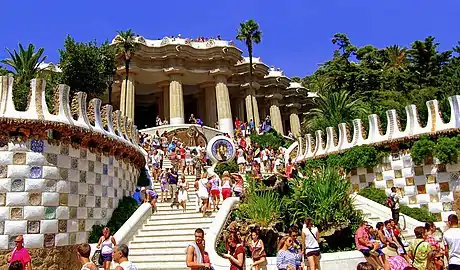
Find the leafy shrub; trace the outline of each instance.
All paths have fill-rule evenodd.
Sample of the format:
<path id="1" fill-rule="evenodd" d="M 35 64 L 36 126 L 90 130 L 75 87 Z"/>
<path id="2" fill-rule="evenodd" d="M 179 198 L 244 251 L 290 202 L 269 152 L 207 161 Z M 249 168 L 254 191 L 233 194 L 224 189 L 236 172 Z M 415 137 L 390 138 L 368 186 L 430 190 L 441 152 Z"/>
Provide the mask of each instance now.
<path id="1" fill-rule="evenodd" d="M 139 178 L 138 176 L 137 186 L 141 187 L 145 187 L 150 186 L 151 183 L 149 178 L 148 173 L 146 168 L 141 168 L 140 171 Z"/>
<path id="2" fill-rule="evenodd" d="M 442 137 L 437 140 L 437 141 L 433 151 L 433 155 L 437 158 L 438 158 L 441 163 L 446 164 L 450 163 L 448 164 L 456 163 L 458 159 L 458 157 L 459 141 L 457 137 L 451 137 L 453 138 L 446 137 Z"/>
<path id="3" fill-rule="evenodd" d="M 422 222 L 431 221 L 437 221 L 435 216 L 428 211 L 427 209 L 423 208 L 412 208 L 405 205 L 400 205 L 400 213 L 401 213 Z M 360 190 L 358 194 L 382 205 L 386 206 L 386 199 L 387 197 L 385 191 L 377 188 L 370 187 Z"/>
<path id="4" fill-rule="evenodd" d="M 239 171 L 239 168 L 235 160 L 232 161 L 224 163 L 218 163 L 218 164 L 214 170 L 217 174 L 222 175 L 224 171 L 228 171 L 230 173 L 235 173 Z"/>
<path id="5" fill-rule="evenodd" d="M 418 165 L 423 163 L 427 157 L 432 156 L 436 144 L 432 141 L 426 137 L 422 137 L 421 139 L 414 143 L 413 147 L 411 149 L 411 156 L 414 163 Z"/>
<path id="6" fill-rule="evenodd" d="M 312 218 L 317 226 L 322 230 L 326 230 L 351 226 L 355 223 L 359 224 L 361 217 L 359 212 L 354 209 L 349 193 L 351 186 L 350 182 L 340 176 L 335 167 L 323 167 L 319 173 L 307 173 L 306 178 L 298 178 L 289 182 L 291 194 L 283 198 L 282 207 L 283 218 L 285 225 L 291 226 L 295 224 L 299 225 L 307 216 Z"/>
<path id="7" fill-rule="evenodd" d="M 361 189 L 358 194 L 362 196 L 378 203 L 382 205 L 386 206 L 386 202 L 387 196 L 384 190 L 376 188 L 370 187 L 366 187 L 368 188 Z"/>
<path id="8" fill-rule="evenodd" d="M 293 142 L 286 139 L 278 133 L 273 130 L 269 132 L 262 135 L 260 135 L 252 134 L 250 137 L 251 141 L 258 144 L 261 148 L 268 147 L 273 147 L 273 149 L 277 149 L 280 147 L 289 147 L 289 145 Z"/>
<path id="9" fill-rule="evenodd" d="M 281 214 L 280 209 L 281 207 L 279 197 L 276 193 L 270 191 L 260 194 L 254 193 L 249 196 L 247 204 L 241 204 L 239 209 L 244 217 L 252 223 L 258 224 L 262 227 L 267 227 L 272 225 L 279 221 Z"/>
<path id="10" fill-rule="evenodd" d="M 354 147 L 345 152 L 342 157 L 340 163 L 340 167 L 344 168 L 345 170 L 350 171 L 355 168 L 364 167 L 375 167 L 377 163 L 377 151 L 374 146 L 366 145 L 361 145 L 363 146 Z"/>
<path id="11" fill-rule="evenodd" d="M 102 234 L 102 228 L 106 226 L 110 228 L 111 233 L 113 234 L 118 231 L 125 222 L 131 217 L 133 213 L 137 210 L 138 206 L 137 202 L 131 197 L 123 197 L 119 203 L 117 208 L 113 211 L 112 216 L 109 222 L 105 225 L 94 225 L 90 233 L 88 241 L 90 243 L 97 243 L 99 239 Z"/>

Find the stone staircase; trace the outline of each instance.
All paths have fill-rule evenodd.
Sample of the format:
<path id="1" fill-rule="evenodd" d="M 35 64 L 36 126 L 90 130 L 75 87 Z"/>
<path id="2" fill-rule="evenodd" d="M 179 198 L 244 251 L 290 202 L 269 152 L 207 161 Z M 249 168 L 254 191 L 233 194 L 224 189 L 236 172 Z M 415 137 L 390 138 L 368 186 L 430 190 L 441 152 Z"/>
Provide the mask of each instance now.
<path id="1" fill-rule="evenodd" d="M 186 269 L 185 258 L 186 260 L 186 248 L 194 239 L 194 232 L 196 228 L 201 228 L 207 233 L 215 215 L 214 212 L 204 217 L 197 209 L 197 198 L 195 189 L 193 186 L 195 179 L 195 175 L 189 176 L 186 175 L 186 179 L 189 183 L 189 199 L 185 214 L 180 206 L 178 210 L 176 206 L 171 209 L 171 202 L 158 202 L 157 205 L 158 212 L 154 213 L 143 225 L 134 236 L 129 243 L 130 252 L 129 259 L 134 262 L 139 269 Z M 171 167 L 171 162 L 166 157 L 163 162 L 163 168 L 167 168 Z M 155 183 L 155 189 L 160 195 L 160 187 L 159 183 Z"/>

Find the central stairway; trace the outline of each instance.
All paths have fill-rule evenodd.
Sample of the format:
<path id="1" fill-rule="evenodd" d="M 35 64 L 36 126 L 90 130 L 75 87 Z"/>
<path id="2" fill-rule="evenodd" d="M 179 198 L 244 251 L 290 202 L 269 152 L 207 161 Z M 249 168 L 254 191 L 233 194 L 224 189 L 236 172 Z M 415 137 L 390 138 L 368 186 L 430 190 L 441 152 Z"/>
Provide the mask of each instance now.
<path id="1" fill-rule="evenodd" d="M 212 223 L 215 213 L 204 217 L 197 209 L 196 205 L 198 200 L 194 186 L 195 176 L 193 175 L 189 176 L 185 176 L 189 184 L 187 211 L 184 213 L 181 207 L 179 209 L 175 206 L 171 209 L 171 202 L 161 202 L 159 197 L 157 207 L 158 211 L 151 216 L 138 231 L 129 243 L 129 260 L 135 263 L 138 268 L 147 270 L 156 269 L 186 269 L 186 249 L 189 243 L 194 242 L 194 232 L 196 228 L 202 228 L 206 233 Z M 171 162 L 165 157 L 163 164 L 163 168 L 171 168 Z M 160 196 L 161 192 L 159 183 L 155 183 L 155 190 Z"/>

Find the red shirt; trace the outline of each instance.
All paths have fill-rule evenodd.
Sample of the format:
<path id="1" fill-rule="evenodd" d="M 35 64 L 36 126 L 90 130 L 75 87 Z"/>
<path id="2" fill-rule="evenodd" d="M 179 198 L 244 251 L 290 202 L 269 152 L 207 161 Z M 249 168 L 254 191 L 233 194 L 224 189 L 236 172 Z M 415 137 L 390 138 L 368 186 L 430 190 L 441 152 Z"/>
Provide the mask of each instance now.
<path id="1" fill-rule="evenodd" d="M 235 120 L 235 128 L 238 129 L 241 127 L 241 121 L 239 120 Z"/>
<path id="2" fill-rule="evenodd" d="M 246 149 L 246 140 L 242 139 L 241 139 L 239 143 L 240 146 L 244 149 Z"/>
<path id="3" fill-rule="evenodd" d="M 23 269 L 26 269 L 27 264 L 30 262 L 31 262 L 31 258 L 26 248 L 22 248 L 18 250 L 15 249 L 12 253 L 11 257 L 10 262 L 11 263 L 15 261 L 21 261 L 24 267 Z"/>
<path id="4" fill-rule="evenodd" d="M 181 159 L 185 159 L 185 155 L 186 151 L 185 148 L 180 148 L 179 150 Z"/>
<path id="5" fill-rule="evenodd" d="M 233 253 L 231 255 L 236 259 L 238 259 L 238 255 L 242 253 L 243 255 L 243 263 L 241 267 L 238 266 L 234 264 L 232 263 L 234 262 L 230 261 L 231 263 L 230 270 L 242 270 L 244 269 L 245 261 L 245 250 L 244 248 L 240 243 L 235 249 Z"/>

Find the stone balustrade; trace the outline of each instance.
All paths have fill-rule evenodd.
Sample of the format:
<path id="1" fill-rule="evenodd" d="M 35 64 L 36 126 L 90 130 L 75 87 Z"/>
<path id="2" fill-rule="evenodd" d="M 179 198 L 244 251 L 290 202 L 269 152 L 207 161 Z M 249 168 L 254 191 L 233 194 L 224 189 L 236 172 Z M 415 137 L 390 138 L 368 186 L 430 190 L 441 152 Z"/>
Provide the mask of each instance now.
<path id="1" fill-rule="evenodd" d="M 314 135 L 308 134 L 303 138 L 289 147 L 285 154 L 286 161 L 290 157 L 296 161 L 300 161 L 311 158 L 319 157 L 330 154 L 337 153 L 355 146 L 373 144 L 388 144 L 409 138 L 438 133 L 442 133 L 451 131 L 460 127 L 460 96 L 456 95 L 448 98 L 450 106 L 450 120 L 446 124 L 442 119 L 438 100 L 433 100 L 427 101 L 428 113 L 427 123 L 424 127 L 420 123 L 417 109 L 415 105 L 409 105 L 405 107 L 407 118 L 406 125 L 403 130 L 401 126 L 395 109 L 386 112 L 387 120 L 386 133 L 382 133 L 379 116 L 375 114 L 369 115 L 369 126 L 367 135 L 361 119 L 357 119 L 353 120 L 352 134 L 349 131 L 348 125 L 344 123 L 339 124 L 338 129 L 339 133 L 337 138 L 334 128 L 330 127 L 326 128 L 326 140 L 323 139 L 325 133 L 320 130 L 316 131 Z"/>
<path id="2" fill-rule="evenodd" d="M 86 93 L 77 92 L 69 105 L 69 87 L 65 85 L 58 86 L 53 102 L 53 111 L 49 110 L 45 100 L 45 81 L 38 79 L 32 80 L 27 109 L 23 111 L 16 110 L 13 101 L 13 78 L 4 76 L 0 78 L 0 250 L 14 247 L 14 237 L 19 234 L 23 234 L 26 247 L 30 249 L 55 248 L 63 248 L 88 241 L 88 235 L 93 225 L 106 224 L 122 196 L 131 196 L 136 187 L 139 169 L 145 166 L 145 153 L 138 145 L 138 131 L 132 120 L 122 116 L 119 111 L 112 112 L 112 106 L 106 104 L 102 108 L 100 99 L 91 99 L 87 109 Z"/>

